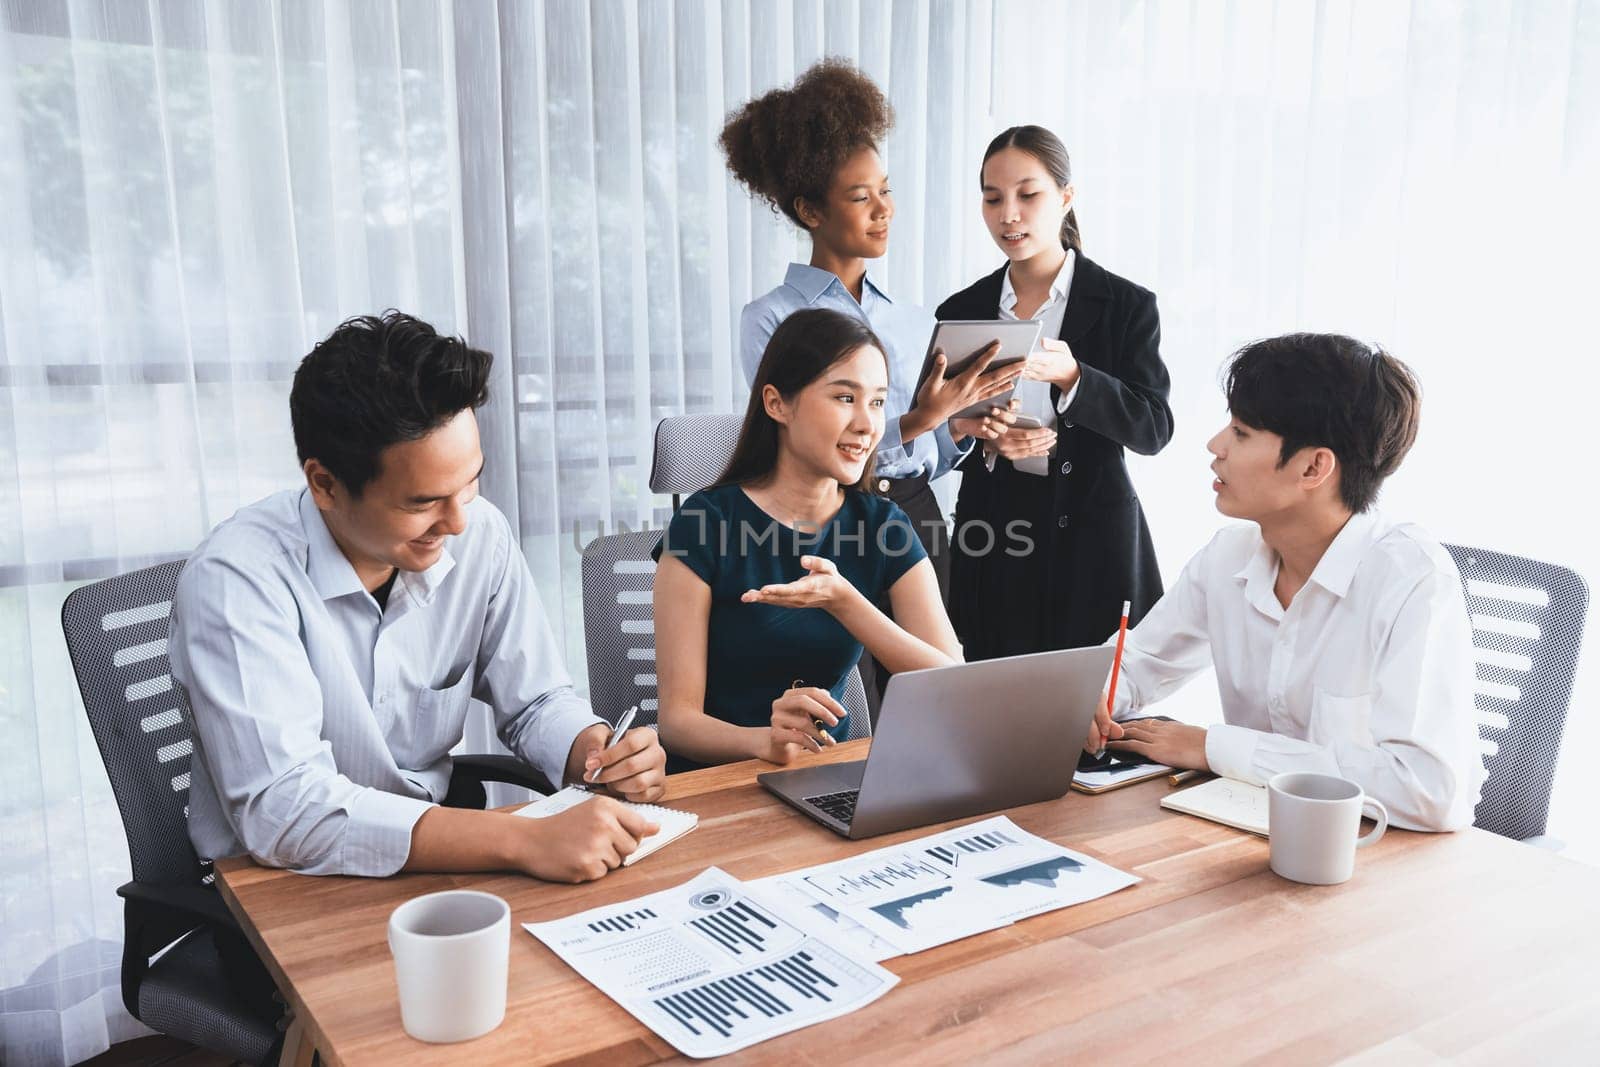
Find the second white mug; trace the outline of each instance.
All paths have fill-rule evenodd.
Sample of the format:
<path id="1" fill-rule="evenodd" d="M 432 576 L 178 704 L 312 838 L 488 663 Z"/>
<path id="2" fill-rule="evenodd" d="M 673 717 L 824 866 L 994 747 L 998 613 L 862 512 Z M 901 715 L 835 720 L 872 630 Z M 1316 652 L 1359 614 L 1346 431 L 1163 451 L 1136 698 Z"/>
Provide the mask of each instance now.
<path id="1" fill-rule="evenodd" d="M 1302 883 L 1325 885 L 1342 883 L 1352 877 L 1356 850 L 1378 841 L 1386 831 L 1389 815 L 1380 801 L 1365 796 L 1360 786 L 1346 779 L 1330 775 L 1303 772 L 1278 774 L 1268 782 L 1270 868 L 1280 876 Z M 1368 808 L 1378 824 L 1367 835 L 1357 838 L 1362 813 Z"/>

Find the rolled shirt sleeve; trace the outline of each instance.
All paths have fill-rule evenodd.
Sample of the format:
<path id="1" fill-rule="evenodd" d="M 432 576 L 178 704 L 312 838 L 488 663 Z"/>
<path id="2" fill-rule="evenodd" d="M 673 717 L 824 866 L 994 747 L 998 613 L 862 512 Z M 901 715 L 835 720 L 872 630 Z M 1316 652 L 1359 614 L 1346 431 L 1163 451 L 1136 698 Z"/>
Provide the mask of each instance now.
<path id="1" fill-rule="evenodd" d="M 313 874 L 389 875 L 401 869 L 409 854 L 412 826 L 431 805 L 425 801 L 354 783 L 336 767 L 332 745 L 322 737 L 322 690 L 300 643 L 297 606 L 286 588 L 274 582 L 271 570 L 243 567 L 213 556 L 193 561 L 183 572 L 174 606 L 176 634 L 169 647 L 173 676 L 187 690 L 192 728 L 200 742 L 195 750 L 235 837 L 258 863 Z"/>
<path id="2" fill-rule="evenodd" d="M 913 439 L 910 445 L 904 443 L 900 423 L 900 416 L 886 418 L 884 432 L 877 446 L 876 457 L 879 464 L 898 466 L 911 461 L 915 445 L 927 435 Z"/>
<path id="3" fill-rule="evenodd" d="M 505 549 L 499 582 L 490 598 L 478 659 L 479 682 L 475 695 L 495 709 L 497 731 L 506 746 L 559 787 L 563 781 L 572 745 L 582 730 L 605 723 L 574 690 L 526 561 L 515 548 L 508 522 L 496 511 Z M 625 710 L 610 709 L 615 716 Z"/>
<path id="4" fill-rule="evenodd" d="M 462 739 L 473 695 L 491 704 L 499 734 L 516 754 L 559 784 L 577 733 L 600 722 L 573 689 L 527 567 L 504 515 L 482 498 L 469 505 L 467 526 L 430 569 L 400 574 L 381 611 L 301 490 L 250 505 L 214 531 L 185 567 L 174 600 L 169 646 L 172 674 L 189 695 L 194 742 L 188 828 L 198 854 L 207 859 L 247 852 L 260 863 L 312 874 L 388 876 L 405 866 L 416 820 L 448 792 L 452 750 Z"/>
<path id="5" fill-rule="evenodd" d="M 964 444 L 956 445 L 947 420 L 941 423 L 929 436 L 933 443 L 935 454 L 930 477 L 937 478 L 950 471 L 970 453 L 975 445 L 975 439 L 967 437 Z"/>

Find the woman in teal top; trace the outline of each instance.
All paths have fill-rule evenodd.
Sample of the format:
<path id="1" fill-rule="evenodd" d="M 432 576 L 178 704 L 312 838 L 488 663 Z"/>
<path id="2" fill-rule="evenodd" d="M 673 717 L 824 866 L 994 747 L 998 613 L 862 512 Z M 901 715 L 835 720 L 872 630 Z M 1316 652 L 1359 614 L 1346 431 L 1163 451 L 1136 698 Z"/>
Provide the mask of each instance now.
<path id="1" fill-rule="evenodd" d="M 866 489 L 876 445 L 883 433 L 888 374 L 883 347 L 866 323 L 836 311 L 813 308 L 790 315 L 774 332 L 757 372 L 739 443 L 718 484 L 685 500 L 659 545 L 654 593 L 660 728 L 671 771 L 756 757 L 782 764 L 832 743 L 847 730 L 839 697 L 863 646 L 895 673 L 958 662 L 961 655 L 927 556 L 904 511 Z M 885 595 L 894 610 L 893 621 L 873 604 Z"/>

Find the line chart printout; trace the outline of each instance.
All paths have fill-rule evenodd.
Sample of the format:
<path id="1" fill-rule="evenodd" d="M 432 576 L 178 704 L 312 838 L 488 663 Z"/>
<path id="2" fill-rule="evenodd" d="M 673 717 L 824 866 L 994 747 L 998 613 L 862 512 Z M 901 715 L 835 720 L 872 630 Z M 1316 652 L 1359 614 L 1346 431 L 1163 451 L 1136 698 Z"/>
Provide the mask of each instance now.
<path id="1" fill-rule="evenodd" d="M 808 932 L 846 949 L 856 956 L 879 962 L 902 954 L 902 950 L 864 926 L 849 914 L 815 900 L 802 889 L 788 881 L 784 874 L 750 881 L 746 886 L 761 899 L 771 899 L 772 905 L 785 910 L 785 914 Z"/>
<path id="2" fill-rule="evenodd" d="M 945 833 L 938 841 L 924 845 L 924 853 L 937 865 L 949 869 L 957 878 L 977 880 L 1004 895 L 1003 913 L 1011 922 L 1094 899 L 1138 883 L 1139 878 L 1018 828 L 1003 815 Z"/>
<path id="3" fill-rule="evenodd" d="M 1099 897 L 1136 883 L 1138 878 L 1022 830 L 1001 816 L 821 866 L 794 871 L 755 883 L 763 893 L 782 891 L 792 901 L 804 896 L 856 950 L 881 961 L 899 953 L 912 953 L 999 927 L 1027 917 Z"/>
<path id="4" fill-rule="evenodd" d="M 699 1058 L 719 1056 L 824 1020 L 847 1014 L 876 1000 L 896 984 L 899 978 L 857 953 L 808 932 L 778 895 L 756 893 L 714 866 L 679 887 L 543 923 L 524 923 L 524 928 L 587 979 L 683 1054 Z"/>

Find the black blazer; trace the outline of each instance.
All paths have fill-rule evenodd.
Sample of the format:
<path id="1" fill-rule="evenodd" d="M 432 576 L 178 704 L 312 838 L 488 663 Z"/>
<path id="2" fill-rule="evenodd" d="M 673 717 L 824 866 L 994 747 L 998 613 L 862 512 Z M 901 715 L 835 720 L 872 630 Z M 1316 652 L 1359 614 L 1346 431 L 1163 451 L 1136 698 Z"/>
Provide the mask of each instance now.
<path id="1" fill-rule="evenodd" d="M 969 659 L 1099 644 L 1116 629 L 1122 600 L 1130 600 L 1135 623 L 1161 595 L 1162 587 L 1153 543 L 1124 461 L 1124 447 L 1146 456 L 1160 451 L 1171 438 L 1175 422 L 1168 401 L 1170 381 L 1159 351 L 1160 325 L 1154 293 L 1111 273 L 1078 254 L 1060 335 L 1079 363 L 1081 376 L 1072 404 L 1055 420 L 1058 437 L 1046 478 L 1015 471 L 1003 457 L 989 471 L 978 447 L 966 458 L 956 512 L 957 544 L 952 561 L 951 612 Z M 938 319 L 998 319 L 1004 267 L 945 300 L 937 309 Z M 970 551 L 986 539 L 962 534 L 965 523 L 986 522 L 997 532 L 1018 519 L 1031 524 L 1035 546 L 1028 555 Z"/>

